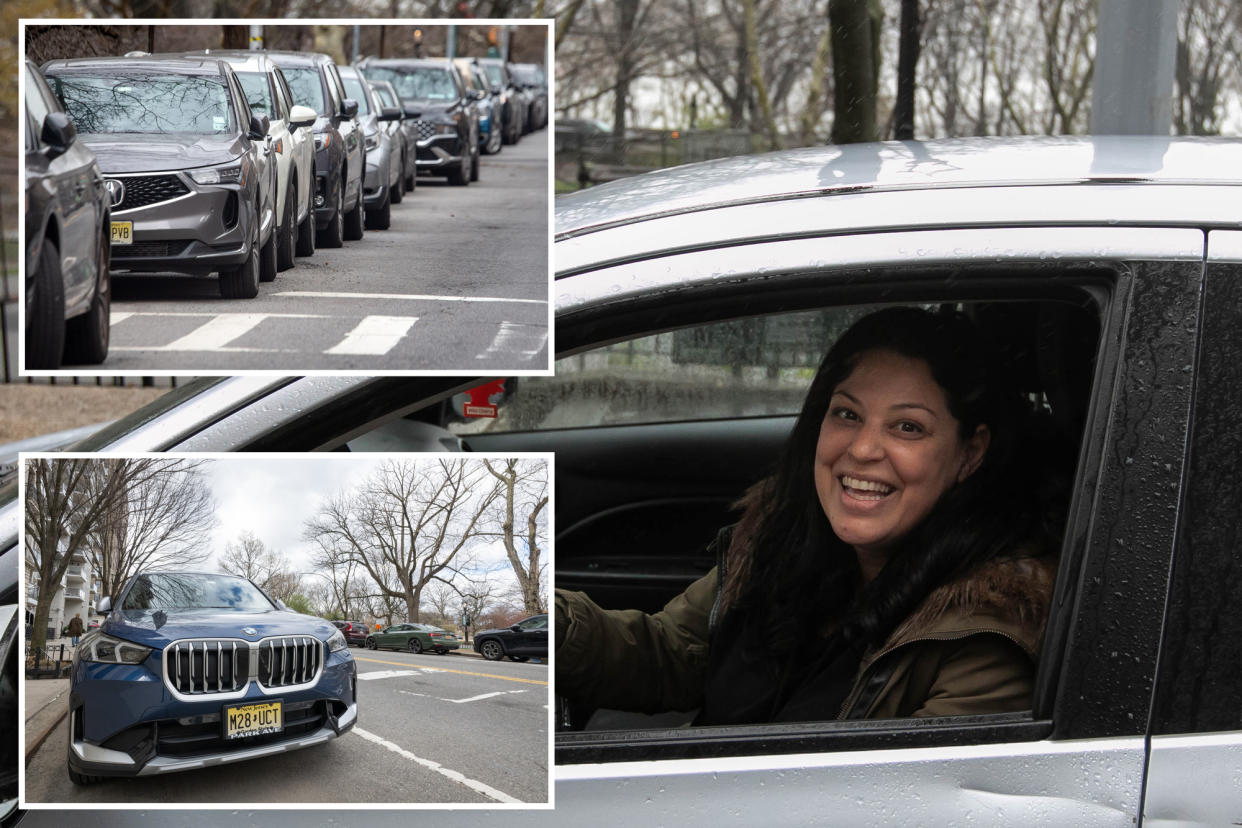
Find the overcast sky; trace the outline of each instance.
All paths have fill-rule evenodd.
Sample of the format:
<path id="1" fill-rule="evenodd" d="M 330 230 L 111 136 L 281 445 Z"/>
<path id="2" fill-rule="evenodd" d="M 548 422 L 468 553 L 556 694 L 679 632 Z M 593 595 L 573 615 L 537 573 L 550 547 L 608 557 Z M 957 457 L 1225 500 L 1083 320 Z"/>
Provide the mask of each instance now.
<path id="1" fill-rule="evenodd" d="M 327 499 L 359 484 L 372 474 L 386 461 L 396 459 L 435 461 L 444 455 L 413 455 L 343 453 L 254 458 L 242 456 L 210 460 L 203 469 L 216 501 L 218 522 L 212 536 L 212 558 L 201 565 L 203 570 L 217 570 L 219 557 L 228 543 L 237 541 L 242 532 L 250 531 L 269 549 L 283 553 L 298 573 L 312 572 L 315 546 L 303 540 L 304 526 Z M 505 561 L 503 546 L 496 543 L 476 548 L 480 556 L 492 561 Z"/>

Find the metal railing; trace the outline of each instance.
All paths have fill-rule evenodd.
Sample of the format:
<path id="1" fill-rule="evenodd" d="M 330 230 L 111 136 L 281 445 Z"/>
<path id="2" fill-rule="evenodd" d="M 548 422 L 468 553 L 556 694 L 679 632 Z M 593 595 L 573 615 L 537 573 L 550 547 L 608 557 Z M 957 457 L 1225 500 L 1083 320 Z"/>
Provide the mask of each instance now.
<path id="1" fill-rule="evenodd" d="M 57 678 L 64 677 L 68 672 L 72 655 L 71 648 L 67 658 L 65 644 L 48 647 L 35 648 L 33 652 L 29 653 L 26 660 L 25 674 L 27 678 Z"/>

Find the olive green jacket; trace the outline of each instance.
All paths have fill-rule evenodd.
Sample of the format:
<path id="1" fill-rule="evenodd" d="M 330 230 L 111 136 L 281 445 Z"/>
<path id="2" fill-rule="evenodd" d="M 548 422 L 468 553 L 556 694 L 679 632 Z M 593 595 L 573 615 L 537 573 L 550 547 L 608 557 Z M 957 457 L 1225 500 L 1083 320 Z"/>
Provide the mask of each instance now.
<path id="1" fill-rule="evenodd" d="M 895 630 L 883 646 L 865 655 L 839 718 L 887 718 L 911 716 L 948 716 L 1029 710 L 1034 673 L 1052 591 L 1056 563 L 1045 558 L 1020 558 L 989 562 L 960 579 L 938 588 Z M 719 591 L 715 568 L 654 614 L 602 609 L 581 592 L 556 591 L 556 664 L 558 693 L 574 701 L 597 707 L 650 713 L 672 710 L 690 711 L 702 705 L 712 614 Z"/>

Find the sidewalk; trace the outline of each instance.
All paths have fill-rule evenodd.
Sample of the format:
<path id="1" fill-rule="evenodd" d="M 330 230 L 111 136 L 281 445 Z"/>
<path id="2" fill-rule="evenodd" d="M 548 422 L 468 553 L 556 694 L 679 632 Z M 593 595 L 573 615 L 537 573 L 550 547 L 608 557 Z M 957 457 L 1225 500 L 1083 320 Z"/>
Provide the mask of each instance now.
<path id="1" fill-rule="evenodd" d="M 25 758 L 28 762 L 32 756 L 67 714 L 70 679 L 25 679 L 23 686 L 25 696 Z"/>

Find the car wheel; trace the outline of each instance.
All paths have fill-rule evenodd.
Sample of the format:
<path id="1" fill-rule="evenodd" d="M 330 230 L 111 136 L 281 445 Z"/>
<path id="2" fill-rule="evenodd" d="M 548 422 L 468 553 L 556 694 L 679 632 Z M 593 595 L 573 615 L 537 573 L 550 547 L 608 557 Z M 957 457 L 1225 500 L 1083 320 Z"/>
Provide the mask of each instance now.
<path id="1" fill-rule="evenodd" d="M 411 638 L 408 644 L 409 651 L 414 654 L 421 654 L 423 649 L 420 640 L 416 638 Z"/>
<path id="2" fill-rule="evenodd" d="M 323 247 L 339 248 L 343 245 L 344 235 L 344 186 L 342 182 L 337 188 L 333 215 L 318 240 L 319 245 Z"/>
<path id="3" fill-rule="evenodd" d="M 498 661 L 504 657 L 504 649 L 502 644 L 498 641 L 494 639 L 486 639 L 480 646 L 480 652 L 486 660 Z"/>
<path id="4" fill-rule="evenodd" d="M 438 650 L 437 649 L 436 654 L 441 656 L 449 654 L 447 650 Z"/>
<path id="5" fill-rule="evenodd" d="M 45 239 L 31 280 L 33 284 L 33 296 L 26 309 L 26 367 L 33 369 L 56 369 L 61 366 L 65 337 L 64 300 L 64 286 L 60 266 L 59 250 L 50 239 Z"/>
<path id="6" fill-rule="evenodd" d="M 277 250 L 278 238 L 278 228 L 274 226 L 268 240 L 260 249 L 260 282 L 271 282 L 276 279 L 278 267 L 278 254 Z"/>
<path id="7" fill-rule="evenodd" d="M 365 645 L 367 649 L 374 650 L 378 649 L 377 648 L 376 640 L 372 637 L 368 637 L 365 641 Z"/>
<path id="8" fill-rule="evenodd" d="M 488 139 L 483 150 L 488 154 L 495 154 L 500 152 L 503 143 L 502 132 L 494 122 L 489 134 Z"/>
<path id="9" fill-rule="evenodd" d="M 229 299 L 254 298 L 258 293 L 260 266 L 259 230 L 256 219 L 248 256 L 244 262 L 235 269 L 219 272 L 219 288 L 222 296 Z"/>
<path id="10" fill-rule="evenodd" d="M 378 208 L 366 212 L 366 228 L 376 230 L 385 230 L 390 228 L 391 220 L 391 203 L 392 189 L 390 188 L 385 197 L 383 204 Z"/>
<path id="11" fill-rule="evenodd" d="M 308 206 L 306 216 L 298 226 L 296 249 L 297 255 L 304 257 L 314 255 L 316 247 L 315 210 L 313 202 Z"/>
<path id="12" fill-rule="evenodd" d="M 87 313 L 67 322 L 64 356 L 63 361 L 72 364 L 88 364 L 95 365 L 104 362 L 108 354 L 110 331 L 110 240 L 101 233 L 97 258 L 97 282 L 96 289 Z"/>
<path id="13" fill-rule="evenodd" d="M 477 142 L 476 140 L 471 156 L 470 182 L 476 182 L 479 180 L 479 163 L 480 153 Z"/>
<path id="14" fill-rule="evenodd" d="M 527 662 L 530 658 L 527 656 L 523 656 L 511 655 L 507 657 L 512 661 L 517 662 Z"/>
<path id="15" fill-rule="evenodd" d="M 295 180 L 286 194 L 284 215 L 279 230 L 279 242 L 277 248 L 277 269 L 283 271 L 291 268 L 295 265 L 298 230 L 296 221 L 297 190 Z M 290 170 L 290 177 L 296 176 L 296 170 Z"/>
<path id="16" fill-rule="evenodd" d="M 400 204 L 404 198 L 405 188 L 404 159 L 402 161 L 397 180 L 395 185 L 390 186 L 390 196 L 391 204 Z"/>
<path id="17" fill-rule="evenodd" d="M 447 174 L 447 180 L 449 184 L 456 186 L 467 186 L 470 179 L 469 163 L 471 158 L 471 154 L 466 152 L 456 168 L 450 170 Z"/>
<path id="18" fill-rule="evenodd" d="M 365 221 L 362 189 L 360 184 L 357 200 L 355 206 L 344 218 L 344 239 L 352 241 L 360 240 L 364 237 Z"/>

